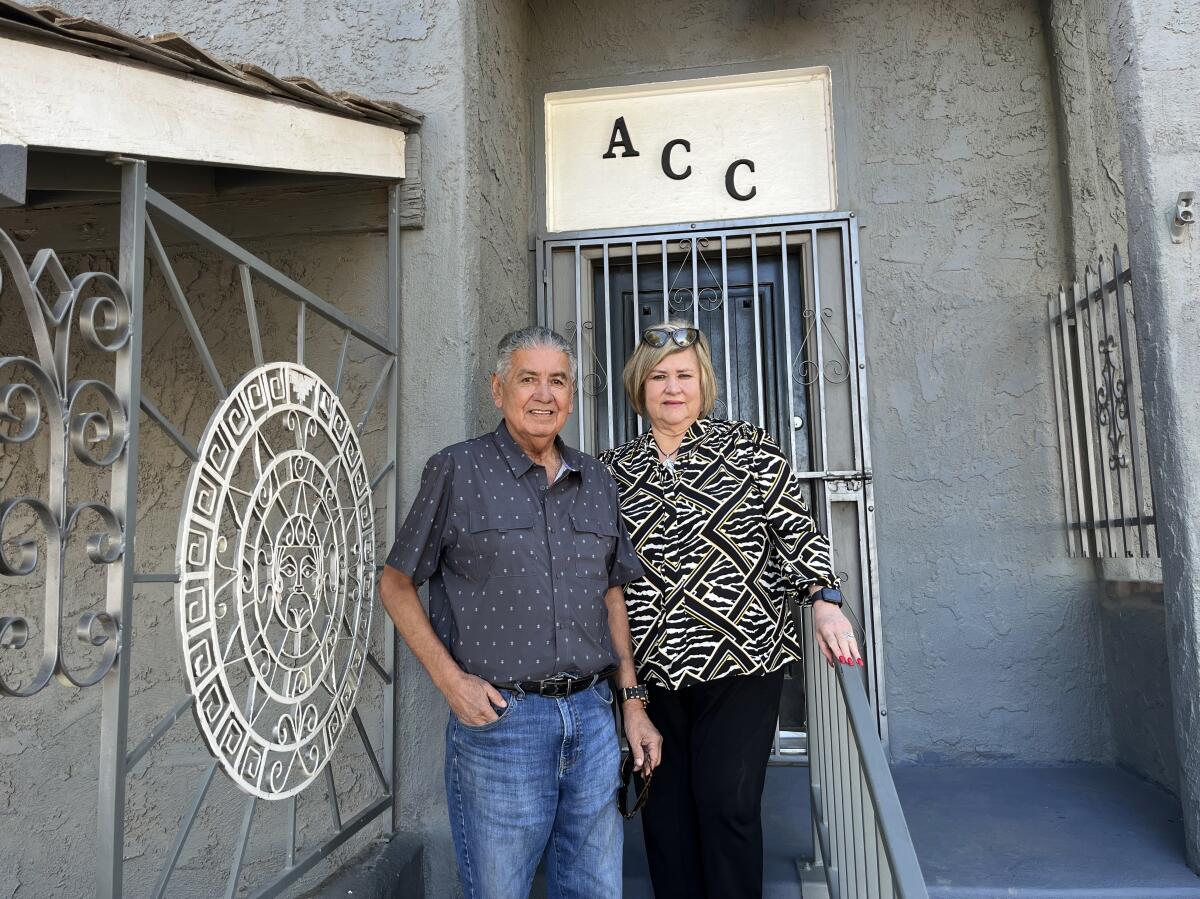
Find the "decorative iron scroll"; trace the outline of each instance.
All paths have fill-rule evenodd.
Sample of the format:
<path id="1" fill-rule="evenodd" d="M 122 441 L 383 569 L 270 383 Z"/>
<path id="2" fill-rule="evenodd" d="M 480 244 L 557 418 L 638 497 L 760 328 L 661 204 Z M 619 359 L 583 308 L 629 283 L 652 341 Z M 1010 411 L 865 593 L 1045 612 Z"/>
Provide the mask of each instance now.
<path id="1" fill-rule="evenodd" d="M 75 672 L 64 662 L 63 632 L 66 552 L 80 521 L 98 521 L 101 529 L 86 536 L 86 553 L 92 564 L 107 566 L 120 560 L 124 551 L 124 513 L 97 499 L 72 502 L 70 485 L 72 462 L 110 471 L 125 463 L 129 415 L 128 400 L 107 383 L 92 379 L 73 379 L 72 329 L 75 324 L 86 345 L 114 358 L 117 369 L 129 365 L 128 345 L 131 333 L 131 306 L 117 279 L 104 272 L 88 272 L 70 278 L 52 249 L 40 250 L 27 270 L 13 241 L 0 230 L 0 290 L 6 268 L 27 319 L 36 358 L 0 354 L 0 445 L 23 445 L 42 435 L 44 410 L 48 452 L 45 496 L 0 497 L 0 576 L 17 579 L 35 575 L 44 565 L 44 605 L 40 627 L 42 650 L 37 671 L 27 683 L 10 683 L 0 672 L 0 694 L 25 698 L 39 692 L 55 677 L 68 686 L 85 687 L 98 683 L 109 672 L 119 653 L 121 632 L 118 623 L 107 611 L 89 611 L 78 617 L 74 630 L 79 641 L 101 649 L 100 658 L 89 672 Z M 30 647 L 30 619 L 0 610 L 0 652 L 20 652 Z M 21 511 L 40 527 L 46 542 L 46 559 L 39 557 L 37 536 L 16 532 Z"/>
<path id="2" fill-rule="evenodd" d="M 1136 304 L 1132 292 L 1132 271 L 1124 266 L 1116 246 L 1110 259 L 1098 257 L 1095 268 L 1086 266 L 1082 281 L 1064 285 L 1048 299 L 1049 332 L 1066 540 L 1070 555 L 1101 558 L 1157 558 L 1158 538 L 1154 499 L 1145 444 L 1145 427 L 1139 372 L 1139 354 L 1134 327 Z"/>
<path id="3" fill-rule="evenodd" d="M 242 790 L 267 800 L 298 794 L 323 770 L 350 721 L 367 653 L 373 605 L 374 523 L 370 481 L 354 426 L 334 391 L 311 370 L 293 363 L 273 363 L 251 371 L 215 411 L 207 427 L 189 483 L 180 527 L 178 609 L 187 675 L 200 728 L 213 755 Z"/>
<path id="4" fill-rule="evenodd" d="M 816 315 L 813 309 L 807 308 L 802 312 L 803 326 L 803 338 L 801 344 L 792 361 L 792 378 L 796 383 L 807 387 L 815 384 L 821 373 L 817 362 L 816 333 Z M 834 313 L 830 307 L 823 307 L 821 311 L 822 319 L 826 322 L 822 333 L 837 355 L 825 361 L 823 366 L 825 381 L 834 384 L 844 383 L 849 377 L 850 367 L 845 348 L 839 342 L 833 329 Z"/>
<path id="5" fill-rule="evenodd" d="M 704 311 L 714 311 L 720 308 L 723 302 L 723 290 L 718 286 L 706 286 L 694 291 L 692 287 L 677 287 L 676 284 L 687 268 L 692 255 L 692 240 L 684 238 L 677 241 L 678 248 L 685 254 L 678 266 L 667 291 L 669 308 L 672 313 L 692 311 L 694 304 Z M 701 237 L 695 241 L 700 246 L 696 255 L 707 271 L 710 280 L 719 286 L 722 282 L 703 253 L 709 246 L 709 238 Z"/>

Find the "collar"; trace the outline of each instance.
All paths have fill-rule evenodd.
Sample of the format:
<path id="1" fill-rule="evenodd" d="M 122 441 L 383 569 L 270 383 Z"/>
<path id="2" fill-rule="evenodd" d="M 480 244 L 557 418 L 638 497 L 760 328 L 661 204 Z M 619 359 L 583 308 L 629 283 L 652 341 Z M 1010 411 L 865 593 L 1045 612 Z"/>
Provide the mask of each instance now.
<path id="1" fill-rule="evenodd" d="M 512 436 L 505 421 L 501 420 L 493 434 L 494 441 L 502 457 L 509 466 L 515 477 L 521 478 L 537 465 L 520 447 Z M 567 471 L 580 472 L 583 466 L 578 451 L 566 445 L 559 435 L 555 437 L 555 447 Z"/>
<path id="2" fill-rule="evenodd" d="M 704 440 L 713 426 L 713 420 L 705 418 L 700 418 L 695 421 L 685 433 L 675 455 L 676 461 L 694 449 Z M 641 441 L 639 448 L 639 452 L 648 456 L 654 461 L 658 462 L 658 449 L 651 430 L 648 430 L 637 439 Z"/>

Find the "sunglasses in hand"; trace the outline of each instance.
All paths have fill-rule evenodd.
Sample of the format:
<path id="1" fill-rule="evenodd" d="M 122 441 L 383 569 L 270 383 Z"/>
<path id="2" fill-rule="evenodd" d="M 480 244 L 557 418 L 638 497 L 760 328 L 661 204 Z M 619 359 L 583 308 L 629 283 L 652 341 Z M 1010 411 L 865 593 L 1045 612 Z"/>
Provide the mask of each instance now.
<path id="1" fill-rule="evenodd" d="M 626 751 L 622 753 L 620 768 L 621 782 L 617 795 L 617 803 L 619 811 L 625 819 L 631 819 L 644 807 L 647 801 L 653 773 L 652 771 L 635 771 L 632 752 Z M 636 792 L 636 797 L 631 809 L 628 800 L 629 789 L 632 784 Z"/>

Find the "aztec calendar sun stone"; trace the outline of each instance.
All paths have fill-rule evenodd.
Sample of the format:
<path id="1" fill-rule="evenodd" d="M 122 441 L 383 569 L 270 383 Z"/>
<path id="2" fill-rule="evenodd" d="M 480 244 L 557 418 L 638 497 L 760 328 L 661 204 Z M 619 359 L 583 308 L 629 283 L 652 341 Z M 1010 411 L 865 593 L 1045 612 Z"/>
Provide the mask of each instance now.
<path id="1" fill-rule="evenodd" d="M 280 799 L 300 793 L 323 770 L 350 720 L 367 653 L 373 603 L 374 531 L 370 483 L 358 437 L 347 413 L 332 389 L 311 370 L 293 363 L 274 363 L 252 370 L 214 411 L 204 434 L 189 482 L 180 526 L 177 607 L 186 671 L 197 720 L 210 751 L 241 789 L 265 799 Z"/>

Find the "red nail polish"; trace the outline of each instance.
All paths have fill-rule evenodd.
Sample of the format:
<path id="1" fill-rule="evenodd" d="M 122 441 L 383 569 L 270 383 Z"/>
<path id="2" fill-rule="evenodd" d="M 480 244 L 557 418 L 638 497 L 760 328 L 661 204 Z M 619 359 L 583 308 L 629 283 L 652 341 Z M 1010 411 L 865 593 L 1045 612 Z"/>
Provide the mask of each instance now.
<path id="1" fill-rule="evenodd" d="M 843 655 L 838 657 L 840 663 L 846 663 L 846 659 Z"/>
<path id="2" fill-rule="evenodd" d="M 858 659 L 857 660 L 857 665 L 860 666 L 864 666 L 864 661 L 860 658 Z"/>

